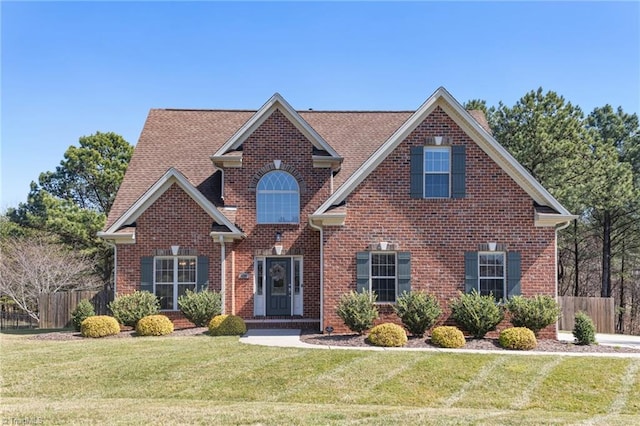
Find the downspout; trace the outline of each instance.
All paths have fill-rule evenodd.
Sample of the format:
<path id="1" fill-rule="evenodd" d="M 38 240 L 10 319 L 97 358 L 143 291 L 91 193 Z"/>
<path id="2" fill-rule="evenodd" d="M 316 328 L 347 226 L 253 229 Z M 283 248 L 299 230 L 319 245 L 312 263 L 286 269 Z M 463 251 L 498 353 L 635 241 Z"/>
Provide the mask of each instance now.
<path id="1" fill-rule="evenodd" d="M 310 227 L 318 231 L 320 236 L 319 243 L 320 241 L 320 269 L 319 273 L 320 285 L 320 332 L 323 333 L 324 315 L 324 261 L 323 238 L 324 240 L 323 231 L 323 227 L 314 224 L 310 217 L 309 222 Z"/>
<path id="2" fill-rule="evenodd" d="M 226 280 L 226 270 L 225 265 L 226 249 L 223 235 L 219 235 L 219 242 L 221 246 L 221 298 L 223 302 L 222 305 L 222 314 L 226 313 L 226 293 L 225 289 L 226 285 L 225 286 Z"/>
<path id="3" fill-rule="evenodd" d="M 558 231 L 565 229 L 571 224 L 571 221 L 567 221 L 567 222 L 559 226 L 555 227 L 554 241 L 555 251 L 554 273 L 555 291 L 555 296 L 556 302 L 558 302 L 559 296 L 558 291 L 559 287 L 558 278 Z M 557 340 L 559 329 L 559 322 L 556 322 L 555 328 L 556 338 Z"/>

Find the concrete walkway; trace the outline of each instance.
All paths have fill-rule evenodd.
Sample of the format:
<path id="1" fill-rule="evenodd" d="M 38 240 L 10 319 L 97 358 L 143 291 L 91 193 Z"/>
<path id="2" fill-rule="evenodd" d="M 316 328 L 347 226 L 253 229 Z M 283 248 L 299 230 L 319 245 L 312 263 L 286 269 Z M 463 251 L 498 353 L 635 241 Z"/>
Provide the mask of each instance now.
<path id="1" fill-rule="evenodd" d="M 241 343 L 265 346 L 333 350 L 363 350 L 386 351 L 411 351 L 467 353 L 502 354 L 525 355 L 584 356 L 630 358 L 640 358 L 640 352 L 636 353 L 591 353 L 567 352 L 510 351 L 500 352 L 492 350 L 467 350 L 436 348 L 385 348 L 372 346 L 360 347 L 320 345 L 304 343 L 300 339 L 301 330 L 293 329 L 251 329 L 239 339 Z M 602 345 L 640 348 L 640 336 L 613 335 L 596 334 L 596 341 Z M 573 335 L 569 332 L 559 332 L 559 340 L 573 341 Z"/>

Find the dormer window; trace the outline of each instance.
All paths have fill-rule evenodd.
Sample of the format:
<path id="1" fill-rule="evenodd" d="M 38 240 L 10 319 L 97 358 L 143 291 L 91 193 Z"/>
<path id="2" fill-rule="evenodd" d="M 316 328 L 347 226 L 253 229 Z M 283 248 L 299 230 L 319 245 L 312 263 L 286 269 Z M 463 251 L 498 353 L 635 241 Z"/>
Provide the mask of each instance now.
<path id="1" fill-rule="evenodd" d="M 256 188 L 257 197 L 256 195 L 257 224 L 298 224 L 300 211 L 300 190 L 299 185 L 295 178 L 290 174 L 281 170 L 277 170 L 265 174 L 260 180 Z"/>

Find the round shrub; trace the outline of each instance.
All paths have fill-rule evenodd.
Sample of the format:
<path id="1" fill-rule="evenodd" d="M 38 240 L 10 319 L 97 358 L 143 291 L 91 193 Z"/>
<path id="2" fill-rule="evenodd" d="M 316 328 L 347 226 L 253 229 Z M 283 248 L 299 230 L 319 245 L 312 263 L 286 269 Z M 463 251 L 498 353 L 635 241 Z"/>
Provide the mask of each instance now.
<path id="1" fill-rule="evenodd" d="M 492 295 L 483 296 L 474 289 L 471 293 L 464 294 L 460 294 L 458 299 L 452 300 L 451 305 L 452 316 L 458 325 L 467 331 L 475 338 L 483 338 L 488 331 L 495 330 L 496 326 L 504 319 L 504 312 L 502 308 L 496 304 L 496 301 Z"/>
<path id="2" fill-rule="evenodd" d="M 115 318 L 110 316 L 101 315 L 99 316 L 92 316 L 85 319 L 81 324 L 81 335 L 84 337 L 96 338 L 119 334 L 120 328 L 118 322 Z"/>
<path id="3" fill-rule="evenodd" d="M 243 335 L 247 330 L 245 322 L 241 317 L 233 315 L 218 315 L 211 319 L 209 326 L 209 331 L 212 336 L 224 336 Z"/>
<path id="4" fill-rule="evenodd" d="M 531 330 L 536 334 L 541 330 L 548 326 L 557 322 L 561 314 L 561 310 L 559 304 L 553 297 L 544 295 L 537 295 L 531 298 L 527 298 L 520 296 L 514 296 L 510 298 L 507 304 L 507 308 L 511 315 L 511 323 L 516 327 L 525 327 Z"/>
<path id="5" fill-rule="evenodd" d="M 525 327 L 511 327 L 500 332 L 499 339 L 499 343 L 502 348 L 518 350 L 530 350 L 535 348 L 537 344 L 537 340 L 533 331 Z"/>
<path id="6" fill-rule="evenodd" d="M 575 337 L 577 345 L 590 345 L 596 343 L 595 334 L 596 328 L 592 320 L 586 313 L 582 312 L 576 312 L 574 319 L 574 323 L 573 336 Z"/>
<path id="7" fill-rule="evenodd" d="M 366 330 L 371 328 L 378 317 L 378 311 L 375 303 L 377 296 L 373 293 L 365 291 L 359 293 L 352 291 L 341 296 L 336 312 L 339 317 L 343 320 L 345 325 L 352 331 L 361 334 Z"/>
<path id="8" fill-rule="evenodd" d="M 466 342 L 463 333 L 457 328 L 453 326 L 440 326 L 433 329 L 431 336 L 431 343 L 437 346 L 444 348 L 460 348 L 464 346 Z"/>
<path id="9" fill-rule="evenodd" d="M 384 323 L 372 328 L 368 337 L 368 342 L 376 346 L 389 347 L 403 347 L 407 342 L 407 336 L 405 330 L 397 324 L 389 323 Z"/>
<path id="10" fill-rule="evenodd" d="M 170 334 L 174 331 L 174 326 L 171 320 L 166 315 L 150 315 L 139 320 L 136 326 L 136 333 L 141 336 L 161 336 Z"/>
<path id="11" fill-rule="evenodd" d="M 83 299 L 78 304 L 71 314 L 72 316 L 72 322 L 76 331 L 81 331 L 81 323 L 87 318 L 95 315 L 94 307 L 89 300 Z"/>
<path id="12" fill-rule="evenodd" d="M 108 305 L 117 321 L 124 325 L 134 327 L 140 319 L 150 315 L 158 314 L 159 310 L 159 302 L 156 296 L 147 291 L 134 291 L 133 293 L 119 296 Z"/>
<path id="13" fill-rule="evenodd" d="M 222 305 L 220 293 L 206 290 L 199 292 L 194 292 L 186 289 L 186 293 L 178 297 L 178 306 L 187 319 L 199 327 L 203 327 L 207 325 L 210 320 L 215 316 L 221 314 Z"/>
<path id="14" fill-rule="evenodd" d="M 435 323 L 442 311 L 435 296 L 429 295 L 424 292 L 410 291 L 412 292 L 403 292 L 394 306 L 394 310 L 401 319 L 403 324 L 413 336 L 422 337 L 427 329 L 431 328 Z"/>

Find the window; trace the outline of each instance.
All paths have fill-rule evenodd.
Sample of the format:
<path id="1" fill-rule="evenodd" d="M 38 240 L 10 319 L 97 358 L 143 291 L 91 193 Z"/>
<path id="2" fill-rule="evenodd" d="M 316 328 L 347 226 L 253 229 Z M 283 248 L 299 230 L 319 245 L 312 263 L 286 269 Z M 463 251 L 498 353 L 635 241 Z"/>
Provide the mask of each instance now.
<path id="1" fill-rule="evenodd" d="M 481 295 L 487 295 L 492 294 L 497 301 L 505 298 L 505 257 L 504 253 L 494 253 L 496 252 L 484 253 L 478 253 L 478 263 L 479 267 L 478 280 L 479 291 Z"/>
<path id="2" fill-rule="evenodd" d="M 154 263 L 155 268 L 154 275 L 154 291 L 160 302 L 160 309 L 165 310 L 178 310 L 177 301 L 178 297 L 186 293 L 186 289 L 196 291 L 196 267 L 197 261 L 196 257 L 179 257 L 156 257 Z"/>
<path id="3" fill-rule="evenodd" d="M 497 301 L 507 299 L 513 296 L 521 294 L 521 278 L 522 274 L 521 267 L 522 262 L 520 253 L 516 251 L 500 252 L 473 252 L 465 252 L 465 292 L 469 293 L 474 289 L 484 295 L 493 294 Z"/>
<path id="4" fill-rule="evenodd" d="M 261 224 L 292 223 L 299 224 L 299 214 L 300 206 L 299 187 L 298 183 L 293 176 L 288 173 L 281 171 L 273 171 L 264 175 L 259 182 L 257 186 L 257 198 L 256 202 L 257 214 L 257 223 Z"/>
<path id="5" fill-rule="evenodd" d="M 375 292 L 377 296 L 377 302 L 388 303 L 394 303 L 398 295 L 411 290 L 410 275 L 411 277 L 410 258 L 410 252 L 366 252 L 357 252 L 356 258 L 357 290 L 359 292 L 367 291 Z"/>
<path id="6" fill-rule="evenodd" d="M 424 152 L 424 194 L 425 198 L 448 198 L 450 195 L 450 151 L 448 147 L 425 147 Z"/>
<path id="7" fill-rule="evenodd" d="M 395 253 L 371 253 L 371 291 L 376 293 L 378 302 L 395 302 L 396 296 L 396 258 Z"/>

